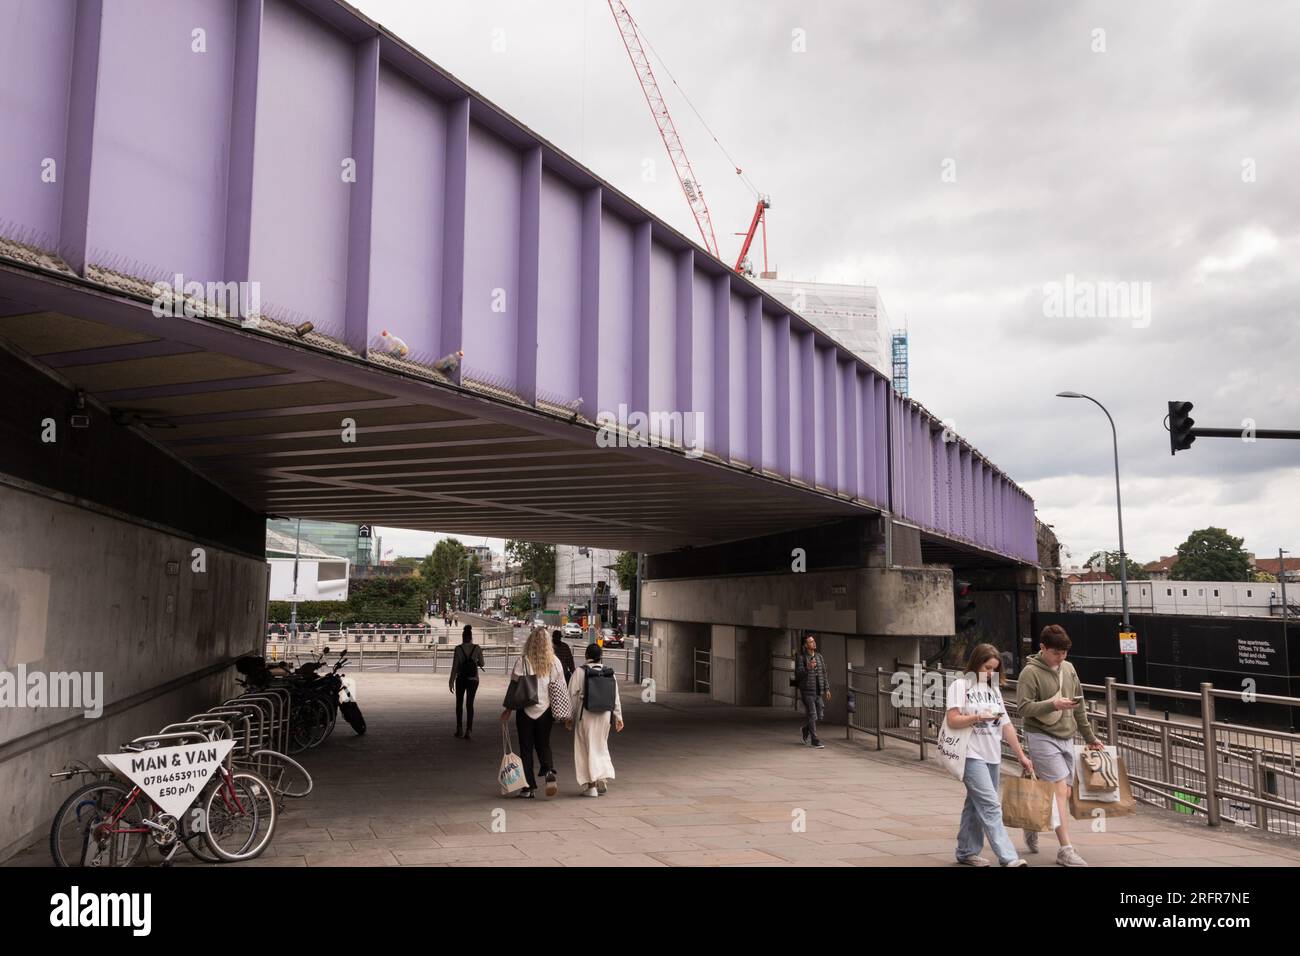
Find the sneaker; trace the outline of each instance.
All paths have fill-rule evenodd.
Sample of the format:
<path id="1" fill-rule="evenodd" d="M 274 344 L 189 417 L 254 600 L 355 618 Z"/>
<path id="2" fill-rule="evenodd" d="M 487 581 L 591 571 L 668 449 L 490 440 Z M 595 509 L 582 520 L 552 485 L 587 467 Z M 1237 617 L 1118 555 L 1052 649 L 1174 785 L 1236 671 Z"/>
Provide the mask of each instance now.
<path id="1" fill-rule="evenodd" d="M 588 797 L 596 797 L 600 794 L 596 787 L 593 786 L 584 791 L 583 791 L 582 795 Z"/>
<path id="2" fill-rule="evenodd" d="M 1072 847 L 1064 847 L 1059 850 L 1056 861 L 1058 865 L 1070 867 L 1081 867 L 1090 865 Z"/>
<path id="3" fill-rule="evenodd" d="M 529 799 L 535 798 L 534 791 L 532 788 L 524 787 L 518 794 L 518 798 Z"/>
<path id="4" fill-rule="evenodd" d="M 1020 857 L 1010 862 L 1002 865 L 1008 867 L 1024 867 L 1028 865 L 1026 861 Z"/>
<path id="5" fill-rule="evenodd" d="M 1025 844 L 1028 852 L 1036 855 L 1039 851 L 1039 832 L 1025 829 L 1024 834 Z"/>
<path id="6" fill-rule="evenodd" d="M 987 867 L 991 865 L 988 860 L 978 856 L 972 857 L 961 857 L 957 858 L 958 864 L 976 867 Z"/>
<path id="7" fill-rule="evenodd" d="M 803 742 L 806 743 L 808 742 L 809 734 L 809 730 L 806 724 L 801 729 L 801 734 Z"/>
<path id="8" fill-rule="evenodd" d="M 555 772 L 551 771 L 546 774 L 545 783 L 546 781 L 546 795 L 553 798 L 558 792 L 558 786 Z"/>
<path id="9" fill-rule="evenodd" d="M 817 738 L 811 738 L 811 746 L 815 749 L 825 749 L 825 745 Z"/>
<path id="10" fill-rule="evenodd" d="M 603 779 L 596 782 L 597 793 L 602 795 L 606 793 L 608 788 L 608 784 L 606 780 Z"/>

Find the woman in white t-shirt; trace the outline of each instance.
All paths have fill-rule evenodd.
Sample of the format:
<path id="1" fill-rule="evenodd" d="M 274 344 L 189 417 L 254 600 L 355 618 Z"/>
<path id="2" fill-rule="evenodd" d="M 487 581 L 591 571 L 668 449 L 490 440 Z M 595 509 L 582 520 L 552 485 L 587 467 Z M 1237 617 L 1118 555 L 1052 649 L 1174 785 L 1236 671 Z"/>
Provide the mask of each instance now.
<path id="1" fill-rule="evenodd" d="M 987 866 L 989 861 L 979 856 L 986 838 L 1002 866 L 1026 866 L 1026 862 L 1020 858 L 1003 825 L 999 788 L 999 775 L 1004 740 L 1013 751 L 1027 774 L 1032 772 L 1034 766 L 1023 750 L 1014 727 L 1007 715 L 1001 693 L 1002 667 L 1000 654 L 993 645 L 982 643 L 972 648 L 963 677 L 950 684 L 947 695 L 947 722 L 950 729 L 971 728 L 963 776 L 968 794 L 962 812 L 956 855 L 958 863 L 975 866 Z"/>
<path id="2" fill-rule="evenodd" d="M 534 771 L 534 752 L 539 760 L 539 773 L 545 776 L 547 797 L 553 797 L 559 792 L 550 740 L 553 723 L 552 696 L 558 696 L 568 701 L 567 687 L 561 663 L 554 653 L 548 633 L 543 626 L 533 629 L 525 644 L 523 652 L 512 669 L 511 678 L 518 678 L 525 674 L 537 676 L 537 702 L 515 711 L 520 748 L 527 786 L 518 793 L 520 798 L 533 798 L 537 787 Z M 511 710 L 507 708 L 500 717 L 502 722 L 508 720 Z"/>

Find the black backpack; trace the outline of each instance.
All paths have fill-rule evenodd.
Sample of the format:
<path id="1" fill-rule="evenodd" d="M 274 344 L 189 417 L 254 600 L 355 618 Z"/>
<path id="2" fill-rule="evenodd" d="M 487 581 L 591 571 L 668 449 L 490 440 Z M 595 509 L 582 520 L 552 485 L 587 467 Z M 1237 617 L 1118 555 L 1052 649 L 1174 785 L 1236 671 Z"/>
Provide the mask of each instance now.
<path id="1" fill-rule="evenodd" d="M 474 658 L 472 648 L 476 648 L 472 643 L 468 645 L 462 644 L 460 648 L 463 652 L 463 656 L 458 669 L 458 676 L 461 681 L 478 681 L 477 664 Z"/>
<path id="2" fill-rule="evenodd" d="M 616 683 L 612 667 L 587 665 L 584 669 L 585 673 L 585 687 L 583 699 L 584 708 L 594 713 L 605 713 L 614 711 L 616 699 Z"/>

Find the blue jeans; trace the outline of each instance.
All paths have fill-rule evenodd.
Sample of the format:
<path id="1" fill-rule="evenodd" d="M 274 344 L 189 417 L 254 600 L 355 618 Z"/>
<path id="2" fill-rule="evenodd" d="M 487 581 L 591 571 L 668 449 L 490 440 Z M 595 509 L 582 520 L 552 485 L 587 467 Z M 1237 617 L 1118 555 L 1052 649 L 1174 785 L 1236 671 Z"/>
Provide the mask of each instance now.
<path id="1" fill-rule="evenodd" d="M 1006 865 L 1018 858 L 1018 854 L 1007 833 L 1003 823 L 998 785 L 1000 766 L 975 758 L 967 758 L 963 776 L 968 794 L 962 812 L 956 855 L 959 860 L 977 856 L 982 851 L 986 837 L 1000 864 Z"/>

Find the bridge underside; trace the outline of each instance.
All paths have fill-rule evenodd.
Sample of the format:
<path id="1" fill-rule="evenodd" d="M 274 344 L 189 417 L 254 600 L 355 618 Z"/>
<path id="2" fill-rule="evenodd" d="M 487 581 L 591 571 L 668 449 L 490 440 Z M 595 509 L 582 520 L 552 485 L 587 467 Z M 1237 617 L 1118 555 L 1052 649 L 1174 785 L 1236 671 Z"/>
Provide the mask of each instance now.
<path id="1" fill-rule="evenodd" d="M 648 552 L 746 538 L 871 511 L 841 499 L 658 449 L 597 448 L 594 426 L 559 421 L 505 399 L 409 378 L 342 355 L 321 354 L 290 339 L 208 326 L 201 320 L 157 316 L 139 303 L 4 267 L 0 272 L 0 338 L 13 356 L 30 362 L 118 416 L 119 426 L 135 429 L 258 512 L 469 534 L 588 544 Z M 62 440 L 77 441 L 77 432 L 66 428 L 68 407 L 52 407 L 7 428 L 18 442 L 9 453 L 39 457 L 42 419 L 55 419 Z"/>

